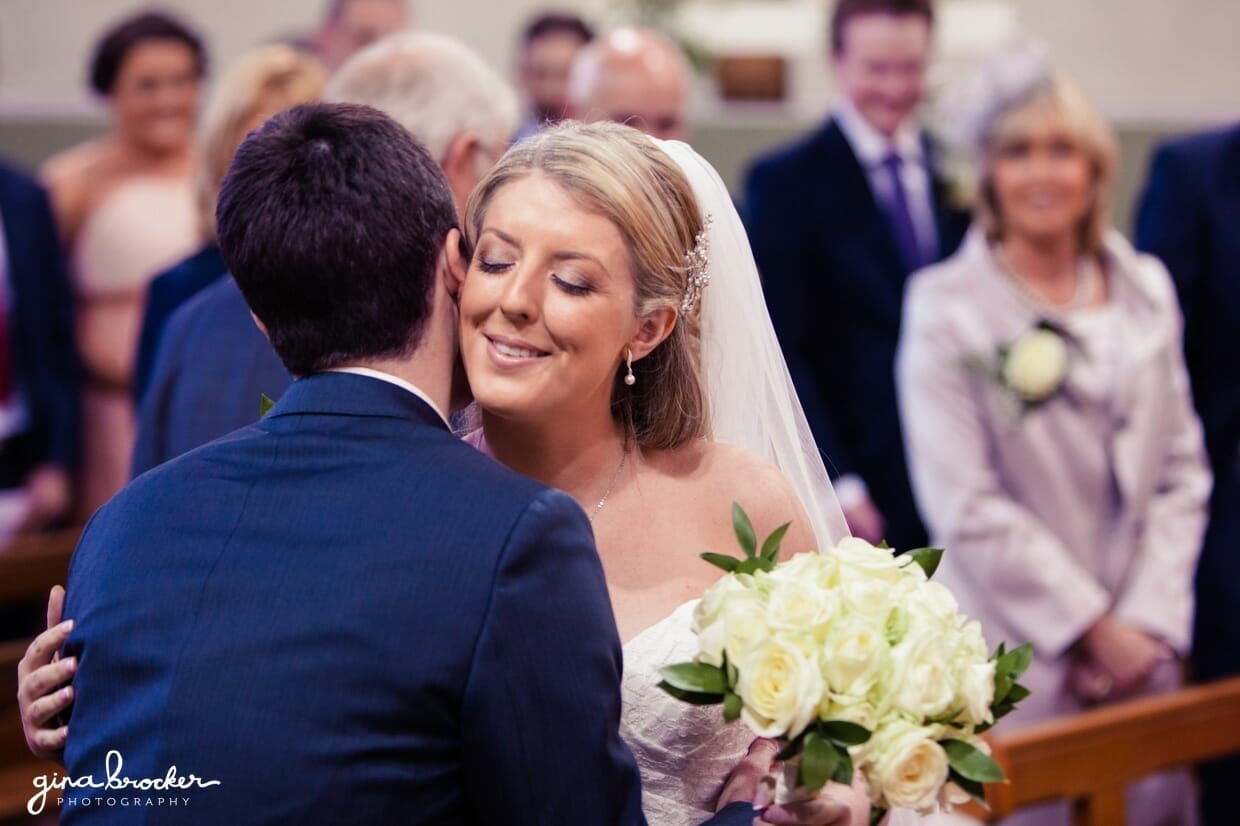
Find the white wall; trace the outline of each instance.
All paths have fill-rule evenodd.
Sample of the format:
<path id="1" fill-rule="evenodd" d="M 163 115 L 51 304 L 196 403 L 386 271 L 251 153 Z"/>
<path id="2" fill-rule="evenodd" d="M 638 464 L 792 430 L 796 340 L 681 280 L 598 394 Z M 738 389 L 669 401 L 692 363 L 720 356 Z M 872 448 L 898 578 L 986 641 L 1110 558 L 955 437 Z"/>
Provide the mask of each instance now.
<path id="1" fill-rule="evenodd" d="M 1211 122 L 1240 117 L 1240 52 L 1233 41 L 1240 28 L 1240 0 L 939 0 L 943 20 L 978 19 L 998 9 L 1021 28 L 1045 40 L 1057 62 L 1081 81 L 1105 112 L 1117 120 L 1139 122 Z M 106 24 L 147 4 L 141 0 L 0 0 L 0 116 L 19 117 L 25 114 L 79 113 L 92 104 L 84 86 L 85 65 L 94 39 Z M 828 3 L 823 0 L 691 0 L 688 8 L 709 6 L 700 35 L 735 50 L 778 48 L 793 56 L 794 107 L 787 114 L 801 120 L 821 112 L 832 92 L 821 49 Z M 461 37 L 497 67 L 509 73 L 519 26 L 530 14 L 549 5 L 576 10 L 599 22 L 624 16 L 624 0 L 410 0 L 417 25 Z M 161 0 L 158 5 L 183 14 L 203 31 L 217 66 L 264 39 L 313 27 L 326 0 Z M 951 50 L 954 37 L 946 36 L 945 43 Z"/>

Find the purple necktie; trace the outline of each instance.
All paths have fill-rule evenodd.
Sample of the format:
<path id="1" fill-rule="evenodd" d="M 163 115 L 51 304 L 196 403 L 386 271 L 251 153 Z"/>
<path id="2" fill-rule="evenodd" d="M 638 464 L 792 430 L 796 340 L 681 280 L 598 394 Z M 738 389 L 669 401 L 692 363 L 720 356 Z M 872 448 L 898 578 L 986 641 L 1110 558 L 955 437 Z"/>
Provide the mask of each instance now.
<path id="1" fill-rule="evenodd" d="M 909 207 L 908 198 L 900 173 L 902 160 L 898 154 L 892 152 L 883 159 L 882 166 L 888 172 L 890 187 L 890 196 L 887 200 L 886 211 L 907 274 L 915 271 L 926 263 L 917 236 Z"/>

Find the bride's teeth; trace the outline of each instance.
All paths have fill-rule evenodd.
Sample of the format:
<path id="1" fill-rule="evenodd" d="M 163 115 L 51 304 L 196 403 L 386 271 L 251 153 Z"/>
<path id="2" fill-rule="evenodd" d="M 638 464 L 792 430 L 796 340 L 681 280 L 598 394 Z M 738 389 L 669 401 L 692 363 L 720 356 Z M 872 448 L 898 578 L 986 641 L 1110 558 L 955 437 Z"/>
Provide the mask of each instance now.
<path id="1" fill-rule="evenodd" d="M 539 352 L 511 346 L 497 341 L 492 341 L 497 351 L 506 356 L 518 358 L 532 358 L 541 355 Z"/>

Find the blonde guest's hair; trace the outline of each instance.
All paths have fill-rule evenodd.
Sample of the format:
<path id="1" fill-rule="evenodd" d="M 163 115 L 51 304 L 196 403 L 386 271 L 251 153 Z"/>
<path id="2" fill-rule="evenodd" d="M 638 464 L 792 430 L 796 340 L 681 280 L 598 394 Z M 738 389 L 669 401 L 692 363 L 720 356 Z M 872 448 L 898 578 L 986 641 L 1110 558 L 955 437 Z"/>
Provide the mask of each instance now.
<path id="1" fill-rule="evenodd" d="M 1094 187 L 1092 204 L 1080 227 L 1080 241 L 1083 253 L 1095 253 L 1101 250 L 1104 236 L 1111 223 L 1110 204 L 1118 157 L 1118 144 L 1114 132 L 1077 84 L 1062 74 L 1049 74 L 1023 94 L 997 109 L 984 124 L 980 138 L 981 174 L 977 212 L 978 222 L 992 241 L 1001 238 L 1005 230 L 1002 214 L 994 191 L 992 171 L 995 158 L 1004 147 L 1021 140 L 1043 127 L 1048 117 L 1060 117 L 1071 137 L 1089 157 L 1094 172 Z"/>
<path id="2" fill-rule="evenodd" d="M 635 286 L 635 314 L 639 317 L 670 307 L 678 316 L 670 336 L 632 367 L 638 381 L 631 388 L 622 383 L 626 368 L 621 361 L 613 381 L 612 413 L 642 449 L 669 450 L 710 434 L 708 411 L 700 370 L 700 303 L 687 314 L 680 314 L 688 279 L 687 257 L 703 227 L 703 219 L 688 179 L 674 161 L 643 133 L 621 124 L 565 122 L 514 146 L 472 192 L 465 210 L 465 253 L 472 258 L 488 207 L 498 190 L 537 171 L 559 184 L 583 209 L 610 219 L 626 242 Z"/>
<path id="3" fill-rule="evenodd" d="M 354 55 L 334 75 L 323 98 L 328 101 L 365 104 L 384 112 L 402 125 L 424 145 L 438 164 L 443 164 L 453 140 L 468 131 L 476 135 L 482 144 L 498 155 L 508 145 L 519 123 L 519 103 L 509 84 L 470 49 L 448 36 L 424 32 L 399 32 L 383 38 Z M 479 175 L 492 163 L 492 158 L 479 158 Z"/>
<path id="4" fill-rule="evenodd" d="M 246 136 L 251 120 L 261 112 L 282 110 L 293 106 L 318 100 L 327 82 L 326 71 L 315 58 L 287 44 L 274 44 L 253 49 L 233 63 L 218 81 L 206 105 L 200 125 L 199 140 L 202 155 L 196 172 L 196 196 L 200 225 L 206 241 L 216 238 L 215 210 L 221 184 L 237 149 Z"/>

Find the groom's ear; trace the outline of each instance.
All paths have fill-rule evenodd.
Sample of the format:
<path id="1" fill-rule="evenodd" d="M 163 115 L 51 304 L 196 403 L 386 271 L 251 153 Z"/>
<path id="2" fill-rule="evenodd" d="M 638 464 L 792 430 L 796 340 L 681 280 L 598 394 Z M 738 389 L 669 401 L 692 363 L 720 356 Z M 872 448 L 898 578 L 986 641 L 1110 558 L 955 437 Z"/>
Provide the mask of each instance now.
<path id="1" fill-rule="evenodd" d="M 635 335 L 629 342 L 628 346 L 632 351 L 634 360 L 639 360 L 647 355 L 670 335 L 674 329 L 678 315 L 676 310 L 671 308 L 662 308 L 639 318 L 639 325 Z"/>
<path id="2" fill-rule="evenodd" d="M 441 259 L 443 272 L 440 274 L 451 297 L 459 303 L 460 290 L 464 282 L 467 266 L 462 249 L 462 237 L 459 229 L 453 228 L 446 234 Z"/>

